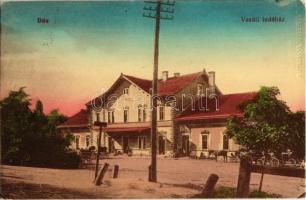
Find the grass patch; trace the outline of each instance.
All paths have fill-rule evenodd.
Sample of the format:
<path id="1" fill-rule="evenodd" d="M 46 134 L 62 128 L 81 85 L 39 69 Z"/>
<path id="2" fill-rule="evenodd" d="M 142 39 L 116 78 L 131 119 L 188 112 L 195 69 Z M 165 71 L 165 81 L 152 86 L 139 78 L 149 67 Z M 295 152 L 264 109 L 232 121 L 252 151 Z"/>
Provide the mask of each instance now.
<path id="1" fill-rule="evenodd" d="M 216 189 L 214 193 L 214 197 L 212 198 L 236 198 L 236 188 L 228 187 L 220 187 Z M 256 190 L 250 192 L 249 198 L 280 198 L 281 196 L 281 195 L 270 193 L 264 192 L 260 192 Z M 195 198 L 203 198 L 200 194 L 199 195 L 195 195 Z"/>
<path id="2" fill-rule="evenodd" d="M 251 192 L 249 197 L 252 198 L 280 198 L 281 196 L 282 195 L 272 193 L 268 193 L 261 191 L 261 192 L 256 190 Z"/>
<path id="3" fill-rule="evenodd" d="M 227 187 L 220 187 L 216 189 L 214 193 L 214 198 L 235 198 L 236 193 L 236 189 L 235 188 Z"/>

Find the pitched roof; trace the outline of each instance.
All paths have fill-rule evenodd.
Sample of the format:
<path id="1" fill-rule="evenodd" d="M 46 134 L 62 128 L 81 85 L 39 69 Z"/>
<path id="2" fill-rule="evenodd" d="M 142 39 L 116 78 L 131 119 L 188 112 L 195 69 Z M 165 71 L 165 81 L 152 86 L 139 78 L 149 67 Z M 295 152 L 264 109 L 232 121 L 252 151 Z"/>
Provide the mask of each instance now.
<path id="1" fill-rule="evenodd" d="M 89 125 L 88 114 L 89 114 L 87 110 L 81 109 L 79 112 L 72 116 L 68 118 L 68 120 L 63 123 L 62 124 L 58 126 L 58 128 L 69 127 L 74 127 L 79 126 L 77 127 L 83 126 L 87 126 Z"/>
<path id="2" fill-rule="evenodd" d="M 204 108 L 206 104 L 206 100 L 204 96 L 201 102 L 198 102 L 201 100 L 198 100 L 195 104 L 195 110 L 188 109 L 181 114 L 176 118 L 176 121 L 192 121 L 196 120 L 215 119 L 225 119 L 231 116 L 235 116 L 242 117 L 244 113 L 241 109 L 240 105 L 245 102 L 253 100 L 256 97 L 257 93 L 255 92 L 250 92 L 246 93 L 241 93 L 222 95 L 218 96 L 219 105 L 219 109 L 217 111 L 215 101 L 214 99 L 208 99 L 207 102 L 208 111 L 205 111 L 205 109 L 200 110 L 198 105 L 202 105 Z"/>
<path id="3" fill-rule="evenodd" d="M 158 93 L 160 96 L 170 95 L 174 95 L 175 94 L 184 88 L 193 81 L 197 79 L 202 73 L 203 72 L 198 72 L 196 73 L 195 73 L 183 75 L 176 77 L 171 77 L 164 81 L 163 80 L 159 80 L 159 84 Z"/>
<path id="4" fill-rule="evenodd" d="M 150 92 L 150 88 L 152 87 L 152 81 L 150 80 L 139 78 L 134 76 L 126 75 L 122 75 L 125 77 L 129 80 L 136 84 L 138 86 L 142 89 L 148 93 Z"/>
<path id="5" fill-rule="evenodd" d="M 197 79 L 204 72 L 198 72 L 196 73 L 195 73 L 183 75 L 176 77 L 171 77 L 167 79 L 169 80 L 164 81 L 160 79 L 159 81 L 158 79 L 158 93 L 160 96 L 173 95 L 175 94 L 184 88 L 193 81 Z M 115 82 L 108 91 L 92 100 L 86 103 L 87 106 L 92 105 L 90 104 L 94 101 L 99 104 L 100 104 L 99 100 L 100 102 L 101 97 L 106 96 L 111 90 L 120 80 L 124 79 L 129 81 L 135 84 L 143 90 L 148 93 L 150 93 L 150 89 L 152 88 L 152 80 L 144 79 L 129 75 L 121 74 L 121 75 Z"/>
<path id="6" fill-rule="evenodd" d="M 198 72 L 196 73 L 195 73 L 183 75 L 176 77 L 171 77 L 164 81 L 160 79 L 158 81 L 158 93 L 160 96 L 171 95 L 175 94 L 185 87 L 193 81 L 197 79 L 202 73 L 203 72 Z M 152 88 L 152 80 L 138 78 L 138 77 L 127 75 L 122 75 L 137 85 L 145 91 L 149 93 L 150 93 L 150 88 Z"/>

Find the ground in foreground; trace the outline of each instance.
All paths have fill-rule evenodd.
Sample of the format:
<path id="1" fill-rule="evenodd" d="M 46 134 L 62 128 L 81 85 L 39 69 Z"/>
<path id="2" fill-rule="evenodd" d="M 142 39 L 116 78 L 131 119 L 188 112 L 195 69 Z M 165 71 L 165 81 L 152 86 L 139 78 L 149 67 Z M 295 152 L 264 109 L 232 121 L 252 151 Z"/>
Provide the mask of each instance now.
<path id="1" fill-rule="evenodd" d="M 94 174 L 93 170 L 86 169 L 70 170 L 66 170 L 24 167 L 8 166 L 4 165 L 1 170 L 2 190 L 2 195 L 7 198 L 192 198 L 199 194 L 206 180 L 211 173 L 218 174 L 219 178 L 217 185 L 219 195 L 226 195 L 229 197 L 234 194 L 233 191 L 237 184 L 239 163 L 227 163 L 211 161 L 182 159 L 177 160 L 171 159 L 158 159 L 158 183 L 151 183 L 147 182 L 148 172 L 148 166 L 151 161 L 147 158 L 120 158 L 114 159 L 101 160 L 101 162 L 108 162 L 110 165 L 110 170 L 106 175 L 103 185 L 97 187 L 92 183 Z M 270 193 L 279 194 L 284 197 L 296 197 L 303 193 L 305 185 L 304 179 L 267 175 L 264 178 L 263 191 Z M 251 190 L 257 190 L 259 181 L 260 174 L 252 174 L 251 181 Z M 111 179 L 113 166 L 116 164 L 120 165 L 119 179 Z"/>

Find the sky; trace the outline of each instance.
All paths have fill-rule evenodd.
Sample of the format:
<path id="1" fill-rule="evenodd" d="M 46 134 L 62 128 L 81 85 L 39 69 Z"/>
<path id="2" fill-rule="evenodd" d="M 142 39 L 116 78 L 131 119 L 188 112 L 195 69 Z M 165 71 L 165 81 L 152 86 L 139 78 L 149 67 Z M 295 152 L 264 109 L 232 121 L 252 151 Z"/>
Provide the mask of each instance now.
<path id="1" fill-rule="evenodd" d="M 84 104 L 110 87 L 121 73 L 151 79 L 152 77 L 154 34 L 155 23 L 153 19 L 142 17 L 144 1 L 115 1 L 59 2 L 5 2 L 1 4 L 1 99 L 7 96 L 9 91 L 25 86 L 25 91 L 30 94 L 34 104 L 37 99 L 42 100 L 46 114 L 56 107 L 63 113 L 69 116 L 84 108 Z M 216 72 L 216 83 L 224 94 L 253 91 L 258 91 L 261 86 L 277 86 L 281 92 L 280 99 L 284 100 L 293 111 L 305 109 L 305 103 L 304 34 L 304 20 L 305 16 L 304 5 L 296 0 L 194 0 L 185 1 L 176 0 L 174 20 L 161 20 L 160 43 L 159 72 L 166 70 L 171 74 L 178 72 L 185 74 L 205 70 Z M 279 16 L 285 18 L 284 22 L 273 22 L 243 23 L 240 17 L 268 17 Z M 48 19 L 48 23 L 37 23 L 38 18 Z"/>

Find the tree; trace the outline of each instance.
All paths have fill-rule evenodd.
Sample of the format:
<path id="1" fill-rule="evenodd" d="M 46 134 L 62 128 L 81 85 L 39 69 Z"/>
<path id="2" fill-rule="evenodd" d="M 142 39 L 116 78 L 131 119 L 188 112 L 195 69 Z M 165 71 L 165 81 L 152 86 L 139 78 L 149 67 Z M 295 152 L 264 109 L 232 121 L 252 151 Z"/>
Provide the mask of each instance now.
<path id="1" fill-rule="evenodd" d="M 305 159 L 305 111 L 299 111 L 295 113 L 290 113 L 289 118 L 290 118 L 289 123 L 289 137 L 283 138 L 284 140 L 281 142 L 288 147 L 288 149 L 292 150 L 294 155 L 293 156 L 299 159 Z"/>
<path id="2" fill-rule="evenodd" d="M 55 109 L 51 111 L 48 116 L 48 122 L 50 133 L 54 135 L 56 132 L 56 126 L 57 126 L 66 121 L 67 119 L 67 117 L 61 114 L 58 109 Z"/>
<path id="3" fill-rule="evenodd" d="M 70 135 L 64 137 L 54 134 L 56 126 L 66 120 L 66 117 L 60 114 L 58 110 L 54 111 L 47 117 L 43 112 L 43 104 L 41 101 L 37 101 L 35 109 L 31 112 L 29 95 L 25 93 L 24 88 L 21 88 L 17 91 L 11 91 L 7 97 L 0 101 L 1 109 L 1 143 L 2 147 L 1 152 L 1 162 L 5 163 L 21 165 L 52 167 L 66 167 L 73 162 L 73 167 L 76 167 L 79 161 L 79 157 L 75 154 L 70 154 L 67 150 L 72 139 Z"/>
<path id="4" fill-rule="evenodd" d="M 35 110 L 36 113 L 40 115 L 43 115 L 43 105 L 41 101 L 39 99 L 36 103 Z"/>
<path id="5" fill-rule="evenodd" d="M 26 94 L 23 87 L 16 91 L 10 91 L 9 96 L 0 102 L 1 108 L 1 150 L 1 154 L 2 160 L 6 161 L 19 158 L 21 160 L 25 159 L 25 155 L 22 151 L 21 147 L 24 140 L 24 133 L 28 133 L 30 129 L 29 124 L 30 124 L 31 110 L 29 109 L 30 103 L 29 95 Z"/>
<path id="6" fill-rule="evenodd" d="M 305 121 L 302 123 L 302 114 L 293 114 L 284 101 L 277 99 L 277 96 L 281 93 L 277 87 L 261 87 L 255 99 L 244 103 L 241 107 L 244 112 L 244 118 L 240 119 L 233 117 L 229 118 L 227 124 L 227 134 L 239 144 L 243 145 L 249 150 L 253 150 L 259 152 L 273 152 L 278 155 L 289 148 L 293 151 L 298 151 L 298 149 L 304 149 L 305 140 L 299 141 L 304 133 L 302 125 Z M 298 143 L 300 143 L 298 147 L 293 147 Z M 300 118 L 297 123 L 296 118 Z"/>

